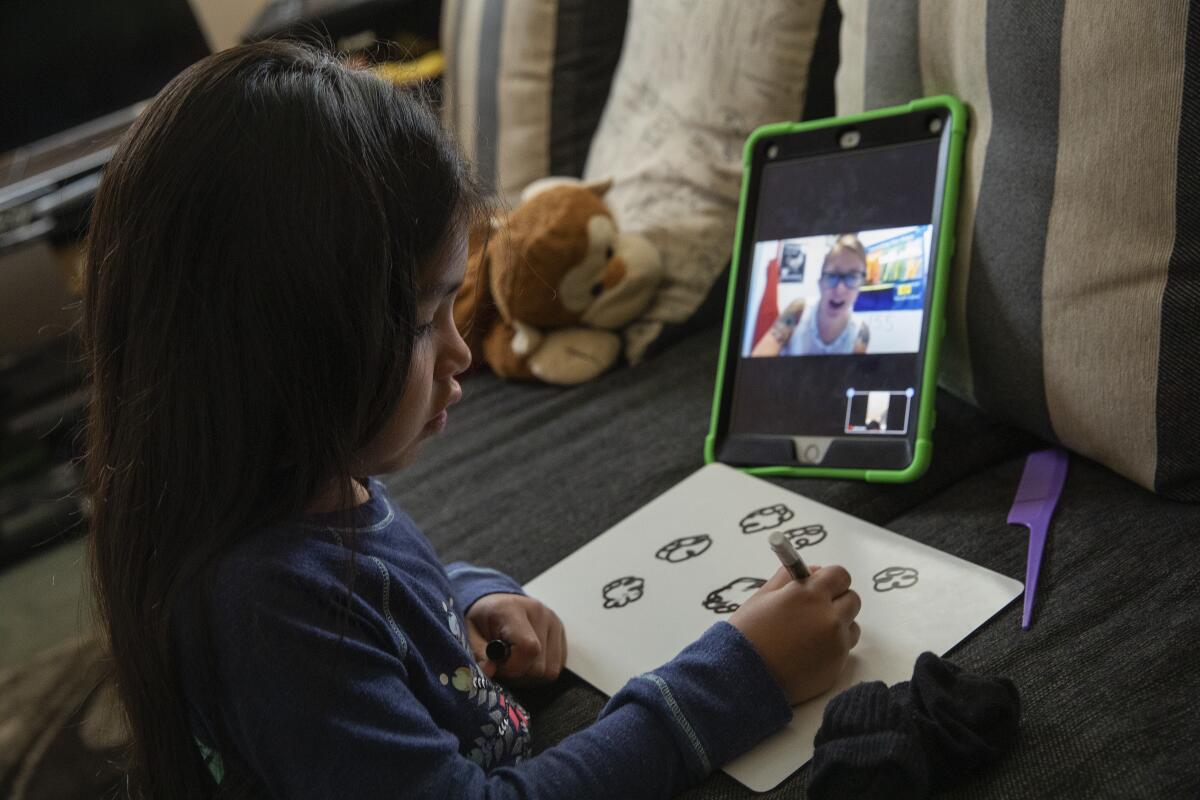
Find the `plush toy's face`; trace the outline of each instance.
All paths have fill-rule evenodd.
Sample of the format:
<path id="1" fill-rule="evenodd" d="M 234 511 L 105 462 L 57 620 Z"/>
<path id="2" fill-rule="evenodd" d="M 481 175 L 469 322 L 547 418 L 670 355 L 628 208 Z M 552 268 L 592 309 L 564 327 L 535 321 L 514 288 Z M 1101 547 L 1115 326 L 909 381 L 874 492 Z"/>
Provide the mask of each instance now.
<path id="1" fill-rule="evenodd" d="M 621 234 L 598 193 L 579 186 L 563 186 L 547 189 L 529 198 L 510 216 L 502 270 L 494 277 L 493 291 L 507 318 L 546 330 L 581 323 L 594 327 L 616 329 L 634 319 L 648 304 L 661 277 L 661 263 L 652 246 L 639 237 Z"/>
<path id="2" fill-rule="evenodd" d="M 606 288 L 612 289 L 624 274 L 623 265 L 616 256 L 615 248 L 617 233 L 615 224 L 609 216 L 597 214 L 587 220 L 584 232 L 587 242 L 586 253 L 581 261 L 567 270 L 558 284 L 558 300 L 567 310 L 581 315 L 602 293 Z"/>
<path id="3" fill-rule="evenodd" d="M 567 385 L 588 381 L 616 363 L 623 342 L 618 332 L 647 310 L 663 277 L 662 262 L 654 246 L 642 236 L 620 233 L 602 198 L 611 182 L 583 182 L 551 178 L 531 184 L 515 211 L 472 233 L 470 266 L 454 311 L 454 320 L 466 338 L 475 360 L 485 360 L 497 375 Z"/>
<path id="4" fill-rule="evenodd" d="M 599 287 L 593 286 L 593 299 L 581 316 L 582 323 L 595 327 L 615 330 L 623 327 L 641 315 L 651 303 L 663 275 L 661 260 L 654 246 L 644 237 L 634 234 L 616 234 L 605 251 L 613 253 L 602 273 Z"/>

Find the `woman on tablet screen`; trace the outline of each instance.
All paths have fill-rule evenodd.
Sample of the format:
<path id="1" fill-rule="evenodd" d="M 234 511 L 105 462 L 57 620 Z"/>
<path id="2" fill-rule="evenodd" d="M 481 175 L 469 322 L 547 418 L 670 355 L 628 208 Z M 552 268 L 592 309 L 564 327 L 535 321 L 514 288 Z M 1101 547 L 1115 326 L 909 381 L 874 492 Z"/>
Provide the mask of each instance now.
<path id="1" fill-rule="evenodd" d="M 804 297 L 789 304 L 753 348 L 751 356 L 845 354 L 866 352 L 869 341 L 869 328 L 853 314 L 853 307 L 866 276 L 865 249 L 855 234 L 844 234 L 839 236 L 825 257 L 819 279 L 820 297 L 814 307 Z"/>

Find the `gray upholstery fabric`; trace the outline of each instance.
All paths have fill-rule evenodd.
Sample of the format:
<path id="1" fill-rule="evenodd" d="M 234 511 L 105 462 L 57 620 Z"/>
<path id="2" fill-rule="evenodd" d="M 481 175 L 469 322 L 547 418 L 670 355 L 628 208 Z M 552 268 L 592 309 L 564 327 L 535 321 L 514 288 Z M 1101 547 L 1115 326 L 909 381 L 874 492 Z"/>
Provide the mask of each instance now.
<path id="1" fill-rule="evenodd" d="M 949 655 L 967 670 L 1011 677 L 1023 693 L 1022 736 L 1010 757 L 952 795 L 958 797 L 1162 797 L 1200 788 L 1199 661 L 1200 507 L 1164 501 L 1089 460 L 1073 456 L 1067 485 L 1050 533 L 1032 631 L 1019 630 L 1020 602 L 1010 606 Z M 464 380 L 466 398 L 417 464 L 387 480 L 396 496 L 428 534 L 444 560 L 466 558 L 528 581 L 702 465 L 702 442 L 708 419 L 720 331 L 707 328 L 635 367 L 622 369 L 589 384 L 567 389 L 506 383 L 483 371 Z M 1043 445 L 1027 433 L 996 423 L 946 394 L 939 396 L 934 460 L 929 474 L 910 486 L 882 486 L 853 482 L 776 479 L 777 484 L 1016 578 L 1024 579 L 1026 530 L 1005 522 L 1026 453 Z M 600 694 L 569 675 L 555 685 L 522 695 L 531 710 L 536 747 L 544 749 L 592 721 L 604 702 Z M 719 772 L 685 795 L 698 798 L 751 797 L 750 792 Z M 804 770 L 764 797 L 803 796 Z"/>
<path id="2" fill-rule="evenodd" d="M 941 93 L 955 95 L 970 109 L 956 225 L 957 250 L 948 280 L 941 384 L 995 414 L 1042 436 L 1055 438 L 1165 497 L 1200 501 L 1200 436 L 1195 347 L 1200 318 L 1200 188 L 1196 125 L 1200 110 L 1200 6 L 1186 2 L 1078 4 L 1055 0 L 1037 2 L 912 0 L 843 0 L 837 84 L 837 112 L 847 114 Z"/>

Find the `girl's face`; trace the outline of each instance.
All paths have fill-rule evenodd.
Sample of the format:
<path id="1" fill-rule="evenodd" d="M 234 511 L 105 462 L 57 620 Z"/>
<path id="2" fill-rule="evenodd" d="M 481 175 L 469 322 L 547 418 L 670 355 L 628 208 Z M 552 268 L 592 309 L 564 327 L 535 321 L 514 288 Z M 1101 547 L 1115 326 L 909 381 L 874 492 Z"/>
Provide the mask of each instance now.
<path id="1" fill-rule="evenodd" d="M 394 471 L 412 463 L 425 439 L 442 430 L 447 422 L 447 409 L 461 398 L 462 391 L 456 379 L 470 364 L 471 354 L 455 325 L 452 312 L 455 297 L 464 277 L 467 257 L 467 238 L 464 230 L 455 234 L 446 259 L 431 268 L 422 285 L 417 307 L 417 334 L 404 390 L 393 416 L 381 432 L 369 443 L 360 456 L 368 475 Z"/>
<path id="2" fill-rule="evenodd" d="M 821 311 L 829 318 L 838 318 L 850 314 L 865 276 L 865 265 L 862 260 L 852 249 L 841 249 L 830 254 L 825 261 L 820 279 L 821 301 Z"/>

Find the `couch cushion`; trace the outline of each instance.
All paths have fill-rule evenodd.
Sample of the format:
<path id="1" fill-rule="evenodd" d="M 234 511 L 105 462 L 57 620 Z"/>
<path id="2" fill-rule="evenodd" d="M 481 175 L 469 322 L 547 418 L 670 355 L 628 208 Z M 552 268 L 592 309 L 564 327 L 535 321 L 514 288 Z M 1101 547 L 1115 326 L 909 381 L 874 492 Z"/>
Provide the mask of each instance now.
<path id="1" fill-rule="evenodd" d="M 636 363 L 666 325 L 683 323 L 697 309 L 730 257 L 741 176 L 742 145 L 752 129 L 764 123 L 798 118 L 804 106 L 806 78 L 824 4 L 822 0 L 711 0 L 701 3 L 664 3 L 653 0 L 632 0 L 625 44 L 609 98 L 588 157 L 585 178 L 615 178 L 616 184 L 606 197 L 621 229 L 645 234 L 661 252 L 668 277 L 649 310 L 627 329 L 627 356 Z"/>
<path id="2" fill-rule="evenodd" d="M 971 122 L 962 188 L 957 256 L 951 276 L 942 383 L 986 409 L 1110 466 L 1140 484 L 1174 498 L 1200 500 L 1200 408 L 1194 343 L 1200 324 L 1200 139 L 1195 135 L 1200 108 L 1200 18 L 1183 1 L 1147 4 L 991 3 L 873 3 L 845 0 L 838 91 L 838 112 L 849 113 L 942 92 L 958 95 L 970 106 Z"/>
<path id="3" fill-rule="evenodd" d="M 512 206 L 520 193 L 531 181 L 551 175 L 580 177 L 621 50 L 628 0 L 531 0 L 525 3 L 500 0 L 447 0 L 442 5 L 441 45 L 446 57 L 443 114 L 445 124 L 457 136 L 486 190 Z"/>
<path id="4" fill-rule="evenodd" d="M 1013 603 L 949 655 L 968 671 L 1011 676 L 1022 692 L 1022 737 L 1011 756 L 956 793 L 963 797 L 1169 796 L 1200 784 L 1200 771 L 1189 749 L 1200 737 L 1200 673 L 1190 666 L 1200 660 L 1200 604 L 1193 592 L 1200 583 L 1200 506 L 1181 505 L 1154 496 L 1085 457 L 1073 457 L 1063 497 L 1051 529 L 1031 631 L 1020 631 L 1021 603 Z M 502 569 L 522 581 L 530 580 L 701 466 L 720 331 L 710 327 L 636 366 L 571 389 L 510 383 L 480 371 L 465 380 L 465 401 L 451 410 L 449 425 L 411 468 L 386 478 L 395 496 L 425 530 L 443 559 L 466 559 Z M 911 485 L 874 485 L 851 481 L 772 479 L 774 483 L 1015 578 L 1024 579 L 1027 532 L 1005 522 L 1026 453 L 1045 444 L 943 392 L 938 397 L 933 460 L 928 474 Z M 599 693 L 569 675 L 553 686 L 524 693 L 538 750 L 593 722 L 604 701 Z M 750 791 L 718 772 L 685 797 L 752 797 Z M 804 770 L 765 797 L 802 795 Z"/>

